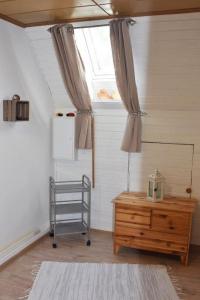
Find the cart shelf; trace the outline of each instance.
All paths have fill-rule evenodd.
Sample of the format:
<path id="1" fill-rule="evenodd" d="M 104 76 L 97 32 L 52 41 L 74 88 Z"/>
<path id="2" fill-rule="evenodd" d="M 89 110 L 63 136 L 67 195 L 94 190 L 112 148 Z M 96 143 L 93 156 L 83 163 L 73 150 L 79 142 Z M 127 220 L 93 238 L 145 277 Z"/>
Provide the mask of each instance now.
<path id="1" fill-rule="evenodd" d="M 89 208 L 87 204 L 85 203 L 71 203 L 67 204 L 65 203 L 63 204 L 56 204 L 55 210 L 57 215 L 68 214 L 75 214 L 84 212 L 88 212 Z"/>
<path id="2" fill-rule="evenodd" d="M 83 233 L 87 232 L 87 226 L 85 226 L 85 224 L 81 222 L 69 222 L 67 223 L 58 223 L 56 227 L 56 235 L 58 235 L 73 234 L 78 233 Z"/>
<path id="3" fill-rule="evenodd" d="M 59 184 L 55 185 L 54 189 L 57 194 L 67 193 L 71 193 L 88 192 L 90 188 L 90 187 L 85 184 L 73 183 L 66 184 L 66 183 L 64 184 Z"/>

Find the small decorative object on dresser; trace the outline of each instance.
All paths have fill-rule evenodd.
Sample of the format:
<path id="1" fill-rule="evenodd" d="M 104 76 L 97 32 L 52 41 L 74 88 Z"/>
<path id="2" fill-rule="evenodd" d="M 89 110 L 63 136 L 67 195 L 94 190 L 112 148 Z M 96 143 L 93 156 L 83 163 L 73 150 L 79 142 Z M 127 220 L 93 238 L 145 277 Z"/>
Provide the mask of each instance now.
<path id="1" fill-rule="evenodd" d="M 149 176 L 148 186 L 147 193 L 147 198 L 151 201 L 155 202 L 159 202 L 163 200 L 164 194 L 164 178 L 158 170 L 157 168 L 154 173 L 150 175 Z"/>
<path id="2" fill-rule="evenodd" d="M 188 264 L 188 259 L 192 221 L 192 217 L 196 204 L 196 200 L 182 197 L 176 197 L 170 196 L 166 197 L 160 202 L 153 202 L 149 201 L 144 193 L 123 192 L 113 200 L 115 211 L 114 243 L 114 253 L 117 254 L 121 246 L 129 247 L 177 255 L 181 257 L 181 262 L 186 265 Z"/>

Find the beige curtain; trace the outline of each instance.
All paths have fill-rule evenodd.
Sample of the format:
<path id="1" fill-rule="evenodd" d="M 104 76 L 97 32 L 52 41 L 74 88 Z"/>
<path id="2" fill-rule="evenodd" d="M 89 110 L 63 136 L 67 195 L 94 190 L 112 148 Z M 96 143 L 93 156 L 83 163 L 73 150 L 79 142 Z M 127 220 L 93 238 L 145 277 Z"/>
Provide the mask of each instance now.
<path id="1" fill-rule="evenodd" d="M 129 32 L 129 20 L 125 19 L 121 20 L 114 20 L 110 22 L 110 35 L 113 58 L 114 65 L 115 69 L 116 80 L 120 95 L 123 102 L 128 113 L 126 128 L 121 148 L 123 151 L 130 152 L 141 152 L 141 115 L 136 85 L 135 80 L 133 59 L 131 43 Z"/>
<path id="2" fill-rule="evenodd" d="M 91 101 L 85 77 L 85 73 L 84 66 L 75 42 L 73 25 L 66 25 L 57 25 L 49 29 L 52 37 L 55 50 L 59 64 L 64 83 L 67 91 L 70 97 L 73 104 L 77 110 L 76 121 L 76 147 L 79 149 L 92 149 L 92 112 Z"/>

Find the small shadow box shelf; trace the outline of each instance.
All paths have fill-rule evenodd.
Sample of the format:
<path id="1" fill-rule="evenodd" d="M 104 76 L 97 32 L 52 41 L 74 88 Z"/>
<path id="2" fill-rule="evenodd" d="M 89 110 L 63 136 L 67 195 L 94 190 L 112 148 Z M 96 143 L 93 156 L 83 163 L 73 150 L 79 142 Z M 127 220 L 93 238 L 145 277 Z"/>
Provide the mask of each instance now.
<path id="1" fill-rule="evenodd" d="M 5 121 L 9 121 L 13 122 L 18 121 L 29 121 L 29 101 L 9 100 L 3 100 L 3 120 Z"/>

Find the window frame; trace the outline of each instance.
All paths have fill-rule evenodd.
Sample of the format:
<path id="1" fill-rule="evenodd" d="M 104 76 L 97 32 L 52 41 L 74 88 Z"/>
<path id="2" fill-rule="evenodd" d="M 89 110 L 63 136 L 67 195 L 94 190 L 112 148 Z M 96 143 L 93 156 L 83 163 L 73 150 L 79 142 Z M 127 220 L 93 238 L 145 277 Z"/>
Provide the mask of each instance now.
<path id="1" fill-rule="evenodd" d="M 104 73 L 100 71 L 97 73 L 97 69 L 98 61 L 94 62 L 94 58 L 95 50 L 94 46 L 90 46 L 93 45 L 92 40 L 92 36 L 90 32 L 90 28 L 84 28 L 78 27 L 80 28 L 75 29 L 75 37 L 78 49 L 82 48 L 79 50 L 84 63 L 87 67 L 88 71 L 86 73 L 86 78 L 88 85 L 89 90 L 91 97 L 91 101 L 93 104 L 96 103 L 100 103 L 104 105 L 109 104 L 109 106 L 113 103 L 115 107 L 117 103 L 118 104 L 122 104 L 120 103 L 122 102 L 120 98 L 112 99 L 99 99 L 97 96 L 97 90 L 95 93 L 95 90 L 93 86 L 93 83 L 97 82 L 101 82 L 105 81 L 108 83 L 110 80 L 116 87 L 114 91 L 119 93 L 118 90 L 116 82 L 114 70 L 113 69 L 113 73 Z M 105 27 L 109 27 L 109 25 L 102 25 Z M 81 48 L 81 43 L 85 46 Z M 95 26 L 92 26 L 94 30 Z M 96 27 L 97 29 L 99 26 Z"/>

